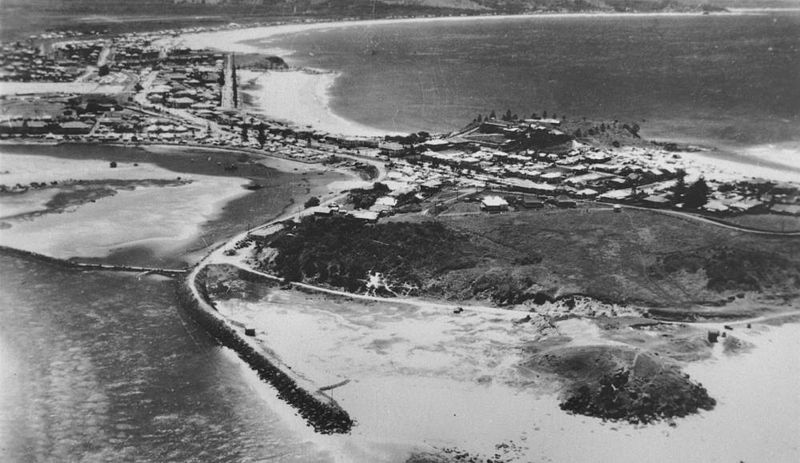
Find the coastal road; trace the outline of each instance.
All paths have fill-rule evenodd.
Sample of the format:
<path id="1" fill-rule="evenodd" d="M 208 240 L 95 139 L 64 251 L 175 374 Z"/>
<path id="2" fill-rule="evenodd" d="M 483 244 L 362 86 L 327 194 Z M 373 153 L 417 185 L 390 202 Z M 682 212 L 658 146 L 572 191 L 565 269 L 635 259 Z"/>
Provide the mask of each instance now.
<path id="1" fill-rule="evenodd" d="M 656 209 L 644 207 L 620 204 L 621 208 L 629 209 L 640 210 L 678 217 L 707 224 L 740 232 L 754 234 L 770 236 L 793 237 L 800 237 L 800 231 L 784 232 L 775 231 L 759 230 L 734 225 L 721 222 L 698 215 L 685 212 L 662 209 Z M 595 203 L 598 204 L 605 204 L 603 203 Z"/>

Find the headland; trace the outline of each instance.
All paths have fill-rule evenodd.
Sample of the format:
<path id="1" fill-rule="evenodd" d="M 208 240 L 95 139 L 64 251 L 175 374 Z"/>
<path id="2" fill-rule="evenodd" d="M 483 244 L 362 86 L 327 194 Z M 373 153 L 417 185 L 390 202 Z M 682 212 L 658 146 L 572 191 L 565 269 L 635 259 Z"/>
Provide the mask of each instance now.
<path id="1" fill-rule="evenodd" d="M 134 202 L 152 207 L 154 199 L 176 201 L 164 192 L 187 185 L 153 184 L 154 180 L 208 185 L 203 196 L 192 190 L 181 202 L 210 208 L 182 210 L 198 227 L 222 220 L 224 206 L 270 191 L 264 166 L 281 165 L 287 174 L 309 177 L 333 168 L 350 174 L 317 184 L 306 179 L 286 190 L 282 206 L 259 212 L 244 207 L 199 252 L 179 297 L 201 325 L 253 368 L 316 432 L 351 434 L 321 439 L 321 445 L 343 446 L 364 459 L 397 460 L 414 450 L 418 461 L 527 460 L 552 453 L 568 459 L 573 449 L 532 437 L 540 425 L 548 435 L 565 426 L 589 441 L 608 440 L 605 457 L 631 440 L 612 437 L 618 426 L 654 445 L 664 445 L 663 432 L 703 435 L 706 417 L 731 416 L 730 400 L 742 400 L 742 395 L 706 381 L 735 364 L 741 352 L 763 349 L 766 338 L 790 347 L 798 304 L 798 185 L 714 167 L 696 160 L 697 147 L 643 140 L 636 123 L 559 118 L 555 115 L 483 114 L 455 133 L 386 135 L 335 132 L 347 122 L 335 118 L 313 78 L 297 84 L 288 68 L 280 57 L 231 56 L 231 49 L 200 50 L 168 33 L 58 42 L 52 59 L 30 59 L 32 43 L 6 48 L 26 63 L 16 76 L 28 80 L 60 78 L 119 85 L 125 90 L 111 98 L 82 86 L 5 96 L 16 114 L 2 125 L 3 136 L 21 150 L 30 143 L 56 144 L 56 150 L 93 145 L 125 148 L 128 162 L 103 157 L 102 165 L 59 166 L 56 177 L 38 169 L 25 178 L 16 166 L 7 174 L 20 178 L 3 186 L 3 196 L 40 194 L 17 205 L 16 216 L 55 210 L 58 196 L 77 211 L 60 218 L 67 222 L 96 225 L 98 218 L 77 216 L 96 203 L 126 212 L 132 204 L 107 204 L 108 197 L 123 198 L 125 189 L 159 188 Z M 281 121 L 241 109 L 242 84 L 249 74 L 263 89 L 270 86 L 269 74 L 286 76 L 285 92 L 305 92 L 298 120 Z M 185 179 L 143 162 L 141 151 L 214 172 Z M 92 195 L 65 201 L 64 180 L 87 172 Z M 777 370 L 792 362 L 784 353 L 769 351 Z M 749 391 L 760 385 L 758 378 L 743 375 Z M 301 120 L 323 111 L 323 119 Z M 116 219 L 114 227 L 132 227 Z"/>

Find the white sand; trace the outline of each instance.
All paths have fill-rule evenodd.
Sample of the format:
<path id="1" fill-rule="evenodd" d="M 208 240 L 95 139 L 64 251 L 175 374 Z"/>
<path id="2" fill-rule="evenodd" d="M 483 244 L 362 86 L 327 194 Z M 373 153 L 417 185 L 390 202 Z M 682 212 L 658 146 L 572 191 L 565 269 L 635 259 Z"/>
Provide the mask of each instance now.
<path id="1" fill-rule="evenodd" d="M 135 245 L 143 245 L 153 250 L 157 255 L 178 250 L 197 237 L 202 224 L 217 217 L 226 203 L 247 193 L 243 187 L 248 181 L 244 179 L 183 174 L 182 178 L 192 182 L 178 186 L 156 187 L 138 187 L 132 190 L 118 191 L 116 195 L 100 199 L 93 203 L 87 203 L 62 213 L 48 214 L 26 219 L 4 219 L 4 225 L 11 227 L 0 229 L 0 244 L 62 258 L 77 257 L 102 257 L 117 249 Z M 91 180 L 114 179 L 174 179 L 180 174 L 149 164 L 141 164 L 137 167 L 126 164 L 112 170 L 105 161 L 60 159 L 44 156 L 27 156 L 2 154 L 2 171 L 8 170 L 7 178 L 13 181 L 43 181 L 77 179 Z M 20 195 L 8 195 L 0 198 L 0 215 L 13 215 L 5 212 L 38 210 L 46 201 L 38 191 Z"/>
<path id="2" fill-rule="evenodd" d="M 384 131 L 355 123 L 338 116 L 331 111 L 329 91 L 338 75 L 332 73 L 320 74 L 308 74 L 301 71 L 281 72 L 269 72 L 256 79 L 262 88 L 256 92 L 251 92 L 258 106 L 256 110 L 271 117 L 292 121 L 302 126 L 310 125 L 316 129 L 349 136 L 363 136 L 384 135 Z M 186 34 L 179 37 L 162 40 L 164 45 L 180 45 L 198 49 L 208 48 L 231 52 L 275 54 L 289 59 L 294 51 L 271 47 L 262 43 L 279 36 L 348 27 L 370 27 L 402 23 L 448 22 L 462 21 L 527 20 L 541 18 L 569 18 L 580 16 L 605 17 L 622 17 L 663 15 L 697 15 L 701 13 L 605 14 L 553 14 L 522 16 L 490 16 L 394 19 L 303 24 L 291 24 L 267 27 L 259 27 Z M 748 177 L 759 177 L 783 181 L 800 181 L 800 174 L 794 171 L 725 159 L 701 153 L 687 153 L 685 157 L 696 159 L 698 168 L 713 172 L 721 179 Z M 796 143 L 776 146 L 764 145 L 745 149 L 743 154 L 789 166 L 794 169 L 800 168 L 800 149 Z"/>
<path id="3" fill-rule="evenodd" d="M 654 16 L 697 16 L 702 13 L 569 13 L 565 14 L 505 15 L 464 16 L 421 18 L 388 19 L 290 24 L 271 26 L 265 26 L 184 34 L 176 39 L 170 38 L 157 43 L 159 45 L 178 45 L 198 49 L 206 48 L 239 53 L 266 53 L 284 56 L 292 54 L 286 50 L 277 48 L 267 48 L 242 42 L 270 39 L 278 36 L 338 28 L 355 27 L 367 27 L 409 23 L 431 23 L 477 21 L 520 20 L 585 17 L 631 17 Z"/>
<path id="4" fill-rule="evenodd" d="M 311 125 L 315 129 L 348 136 L 385 136 L 387 131 L 366 126 L 339 117 L 331 111 L 329 91 L 338 75 L 332 73 L 318 74 L 309 74 L 298 71 L 287 72 L 271 72 L 259 79 L 263 89 L 253 94 L 258 99 L 259 111 L 277 119 L 288 120 L 300 125 Z M 568 18 L 576 16 L 572 14 L 549 14 L 526 16 L 518 15 L 393 19 L 294 24 L 184 34 L 179 37 L 164 39 L 156 43 L 160 46 L 184 46 L 195 49 L 214 49 L 227 52 L 267 54 L 290 58 L 294 51 L 259 43 L 245 43 L 258 41 L 262 42 L 279 36 L 348 27 L 371 27 L 402 23 L 417 23 L 471 21 L 526 20 L 537 18 Z M 621 16 L 618 14 L 594 14 L 590 16 Z"/>
<path id="5" fill-rule="evenodd" d="M 336 115 L 330 110 L 330 90 L 337 76 L 333 73 L 311 73 L 300 70 L 256 73 L 242 71 L 242 82 L 252 78 L 259 87 L 257 90 L 244 91 L 253 97 L 254 111 L 276 119 L 282 119 L 302 126 L 337 134 L 352 136 L 385 136 L 385 131 L 361 125 Z"/>
<path id="6" fill-rule="evenodd" d="M 465 313 L 457 316 L 430 308 L 303 300 L 303 295 L 272 294 L 267 302 L 249 303 L 234 300 L 218 304 L 224 312 L 266 333 L 258 336 L 296 371 L 323 385 L 348 379 L 352 382 L 329 392 L 358 422 L 351 435 L 314 438 L 315 442 L 343 461 L 402 461 L 414 446 L 455 447 L 488 457 L 500 452 L 508 461 L 637 462 L 797 461 L 800 456 L 800 394 L 800 323 L 775 328 L 757 325 L 751 330 L 738 325 L 733 334 L 758 346 L 750 353 L 731 356 L 723 354 L 719 344 L 711 360 L 689 365 L 686 371 L 706 386 L 719 403 L 714 410 L 678 420 L 675 429 L 664 424 L 637 426 L 569 415 L 560 410 L 552 386 L 544 383 L 521 385 L 515 365 L 522 359 L 519 346 L 535 336 L 530 326 L 510 324 L 518 314 Z M 593 336 L 586 322 L 570 322 L 560 328 L 566 335 Z M 498 450 L 495 445 L 514 442 L 514 451 Z M 283 418 L 292 422 L 298 420 L 289 414 Z"/>
<path id="7" fill-rule="evenodd" d="M 753 146 L 744 150 L 743 154 L 753 157 L 755 161 L 762 160 L 783 165 L 795 169 L 800 170 L 800 141 L 766 144 Z M 794 176 L 795 181 L 800 181 L 800 172 L 796 172 Z"/>
<path id="8" fill-rule="evenodd" d="M 800 152 L 797 152 L 798 158 L 792 159 L 787 152 L 785 157 L 777 157 L 768 148 L 760 147 L 746 149 L 743 154 L 754 157 L 751 162 L 732 160 L 716 155 L 700 152 L 680 153 L 684 160 L 689 162 L 687 172 L 693 178 L 702 175 L 707 178 L 722 181 L 734 181 L 746 178 L 761 178 L 775 181 L 800 182 L 800 167 L 795 159 L 800 159 Z M 757 159 L 763 156 L 768 161 L 786 165 L 787 169 L 760 164 Z"/>

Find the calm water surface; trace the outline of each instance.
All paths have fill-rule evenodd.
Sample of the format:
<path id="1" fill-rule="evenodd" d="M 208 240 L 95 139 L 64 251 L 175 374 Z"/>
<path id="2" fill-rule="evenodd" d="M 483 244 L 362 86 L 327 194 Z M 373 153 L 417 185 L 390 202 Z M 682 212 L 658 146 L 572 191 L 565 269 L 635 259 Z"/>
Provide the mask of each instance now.
<path id="1" fill-rule="evenodd" d="M 3 254 L 0 258 L 0 366 L 0 461 L 286 461 L 293 462 L 324 461 L 326 457 L 287 428 L 262 400 L 247 377 L 250 372 L 218 346 L 175 305 L 173 281 L 154 277 L 137 278 L 128 274 L 80 272 Z"/>
<path id="2" fill-rule="evenodd" d="M 452 130 L 493 109 L 529 116 L 534 111 L 568 116 L 638 121 L 649 135 L 712 141 L 718 144 L 752 145 L 800 140 L 800 12 L 751 15 L 588 17 L 536 17 L 492 20 L 413 23 L 335 29 L 271 38 L 270 45 L 298 51 L 290 60 L 297 64 L 336 70 L 343 73 L 333 89 L 333 110 L 351 120 L 392 131 Z"/>

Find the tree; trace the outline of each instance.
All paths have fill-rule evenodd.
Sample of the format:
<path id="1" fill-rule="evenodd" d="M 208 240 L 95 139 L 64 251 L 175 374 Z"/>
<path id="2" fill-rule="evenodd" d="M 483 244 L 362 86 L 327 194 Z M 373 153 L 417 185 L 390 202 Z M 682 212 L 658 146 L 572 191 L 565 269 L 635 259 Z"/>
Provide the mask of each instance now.
<path id="1" fill-rule="evenodd" d="M 684 207 L 695 209 L 707 204 L 710 192 L 710 188 L 702 177 L 687 188 L 684 201 Z"/>
<path id="2" fill-rule="evenodd" d="M 548 114 L 546 110 L 544 112 L 543 110 L 542 117 L 546 119 L 547 117 L 548 119 Z"/>
<path id="3" fill-rule="evenodd" d="M 260 146 L 263 148 L 265 144 L 267 139 L 265 129 L 265 125 L 262 121 L 258 126 L 258 131 L 257 140 Z"/>
<path id="4" fill-rule="evenodd" d="M 231 77 L 232 83 L 231 83 L 233 91 L 233 101 L 234 107 L 238 107 L 239 104 L 238 93 L 237 67 L 233 65 L 232 70 L 232 75 Z"/>
<path id="5" fill-rule="evenodd" d="M 687 189 L 685 180 L 686 172 L 680 168 L 677 173 L 677 179 L 675 185 L 671 188 L 672 198 L 675 203 L 679 203 L 684 201 Z"/>
<path id="6" fill-rule="evenodd" d="M 103 65 L 99 67 L 98 71 L 98 75 L 101 77 L 108 75 L 110 72 L 109 66 L 107 65 Z"/>
<path id="7" fill-rule="evenodd" d="M 304 203 L 304 207 L 306 208 L 315 207 L 320 205 L 320 201 L 318 197 L 311 197 Z"/>
<path id="8" fill-rule="evenodd" d="M 483 121 L 482 115 L 480 114 L 479 113 L 477 118 L 478 119 L 476 119 L 479 123 Z"/>
<path id="9" fill-rule="evenodd" d="M 241 126 L 241 139 L 244 144 L 248 141 L 248 135 L 249 127 L 246 123 Z"/>
<path id="10" fill-rule="evenodd" d="M 496 119 L 496 112 L 493 110 L 492 110 L 489 116 L 489 119 Z"/>

